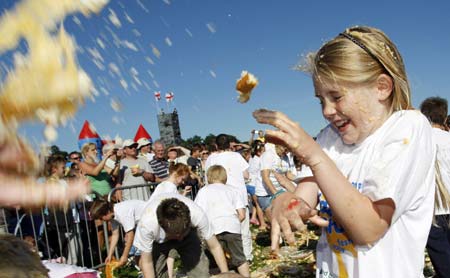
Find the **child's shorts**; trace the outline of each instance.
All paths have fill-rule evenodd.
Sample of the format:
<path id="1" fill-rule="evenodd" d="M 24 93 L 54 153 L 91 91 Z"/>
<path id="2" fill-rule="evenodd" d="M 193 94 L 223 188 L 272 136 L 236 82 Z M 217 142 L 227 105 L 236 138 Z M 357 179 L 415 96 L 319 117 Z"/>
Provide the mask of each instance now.
<path id="1" fill-rule="evenodd" d="M 256 190 L 255 186 L 251 185 L 246 185 L 247 193 L 251 195 L 251 196 L 255 195 L 255 190 Z"/>
<path id="2" fill-rule="evenodd" d="M 257 200 L 259 205 L 264 212 L 270 206 L 271 202 L 271 195 L 267 195 L 269 196 L 257 196 Z"/>
<path id="3" fill-rule="evenodd" d="M 229 253 L 231 257 L 231 265 L 234 267 L 238 267 L 247 262 L 243 249 L 242 238 L 241 234 L 230 233 L 228 232 L 224 232 L 217 235 L 216 236 L 225 252 Z"/>

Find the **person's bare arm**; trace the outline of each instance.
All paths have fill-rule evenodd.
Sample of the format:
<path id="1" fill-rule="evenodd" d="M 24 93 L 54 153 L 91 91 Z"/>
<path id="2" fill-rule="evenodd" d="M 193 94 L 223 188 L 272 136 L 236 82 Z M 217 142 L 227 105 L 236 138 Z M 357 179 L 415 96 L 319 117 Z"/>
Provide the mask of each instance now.
<path id="1" fill-rule="evenodd" d="M 269 124 L 275 126 L 278 130 L 266 130 L 266 136 L 269 141 L 273 141 L 281 143 L 287 147 L 293 154 L 302 159 L 303 163 L 311 168 L 317 184 L 321 191 L 326 197 L 328 203 L 333 212 L 333 217 L 345 230 L 349 238 L 357 245 L 364 245 L 371 244 L 383 236 L 389 227 L 395 209 L 395 205 L 392 199 L 384 199 L 374 202 L 354 188 L 344 175 L 341 173 L 335 164 L 320 147 L 318 143 L 301 128 L 299 124 L 291 120 L 284 114 L 280 112 L 261 109 L 254 112 L 254 116 L 259 123 Z"/>
<path id="2" fill-rule="evenodd" d="M 174 147 L 182 151 L 184 155 L 189 157 L 190 155 L 191 150 L 190 152 L 190 150 L 181 146 L 176 146 L 178 147 Z"/>
<path id="3" fill-rule="evenodd" d="M 135 231 L 131 230 L 125 233 L 125 246 L 119 261 L 119 265 L 124 265 L 127 261 L 129 252 L 130 252 L 133 243 L 134 237 L 134 232 Z"/>
<path id="4" fill-rule="evenodd" d="M 140 266 L 142 271 L 144 275 L 144 278 L 155 278 L 155 276 L 153 260 L 151 252 L 143 252 L 141 253 Z"/>
<path id="5" fill-rule="evenodd" d="M 248 180 L 250 176 L 248 170 L 246 170 L 243 172 L 243 176 L 245 180 Z"/>
<path id="6" fill-rule="evenodd" d="M 117 228 L 113 230 L 111 238 L 111 242 L 109 251 L 106 260 L 105 258 L 105 263 L 109 263 L 111 261 L 116 247 L 119 239 L 119 228 Z"/>
<path id="7" fill-rule="evenodd" d="M 272 173 L 283 188 L 290 192 L 294 192 L 296 188 L 290 179 L 285 175 L 279 173 L 275 171 L 272 171 Z"/>
<path id="8" fill-rule="evenodd" d="M 106 153 L 103 158 L 98 164 L 94 166 L 88 163 L 84 162 L 80 162 L 79 165 L 79 166 L 83 173 L 92 176 L 96 176 L 104 169 L 107 159 L 112 155 L 113 151 L 114 150 L 111 150 Z"/>
<path id="9" fill-rule="evenodd" d="M 274 186 L 270 179 L 270 174 L 271 170 L 269 169 L 263 169 L 262 171 L 261 169 L 261 174 L 263 182 L 267 187 L 269 190 L 271 194 L 275 194 L 277 191 Z"/>
<path id="10" fill-rule="evenodd" d="M 243 208 L 238 208 L 240 209 L 236 209 L 238 216 L 239 221 L 241 222 L 245 220 L 245 209 Z"/>

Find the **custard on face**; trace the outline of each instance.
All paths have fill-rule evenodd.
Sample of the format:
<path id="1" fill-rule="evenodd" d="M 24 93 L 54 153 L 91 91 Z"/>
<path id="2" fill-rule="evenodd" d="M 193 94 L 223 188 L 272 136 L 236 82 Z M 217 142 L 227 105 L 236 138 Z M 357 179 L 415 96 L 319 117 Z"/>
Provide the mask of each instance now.
<path id="1" fill-rule="evenodd" d="M 342 139 L 345 144 L 357 144 L 363 141 L 380 127 L 389 116 L 389 110 L 385 100 L 380 98 L 376 84 L 353 85 L 345 84 L 339 84 L 336 82 L 329 82 L 322 80 L 315 79 L 314 83 L 315 89 L 315 95 L 320 101 L 323 115 L 333 128 L 338 131 Z"/>

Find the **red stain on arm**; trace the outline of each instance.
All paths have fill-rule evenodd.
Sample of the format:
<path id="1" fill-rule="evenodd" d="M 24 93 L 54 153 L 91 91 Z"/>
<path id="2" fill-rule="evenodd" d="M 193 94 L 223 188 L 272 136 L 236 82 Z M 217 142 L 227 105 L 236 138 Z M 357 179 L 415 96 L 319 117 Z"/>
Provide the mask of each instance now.
<path id="1" fill-rule="evenodd" d="M 300 201 L 296 199 L 292 199 L 289 204 L 287 208 L 287 210 L 291 210 L 295 207 L 300 204 Z"/>

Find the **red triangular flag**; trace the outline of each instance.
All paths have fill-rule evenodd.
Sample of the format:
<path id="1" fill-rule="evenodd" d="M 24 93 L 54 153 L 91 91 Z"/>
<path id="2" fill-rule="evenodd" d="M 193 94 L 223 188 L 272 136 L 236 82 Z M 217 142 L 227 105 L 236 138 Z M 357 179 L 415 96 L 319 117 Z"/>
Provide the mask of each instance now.
<path id="1" fill-rule="evenodd" d="M 90 123 L 86 120 L 84 123 L 79 135 L 79 141 L 80 139 L 93 138 L 100 138 L 100 137 L 97 133 L 97 132 L 92 130 L 90 126 Z"/>
<path id="2" fill-rule="evenodd" d="M 134 142 L 137 142 L 139 139 L 144 138 L 148 139 L 151 143 L 152 142 L 152 138 L 142 125 L 143 124 L 140 124 L 136 133 L 136 134 L 134 138 Z"/>

